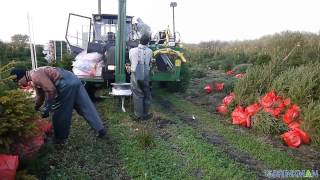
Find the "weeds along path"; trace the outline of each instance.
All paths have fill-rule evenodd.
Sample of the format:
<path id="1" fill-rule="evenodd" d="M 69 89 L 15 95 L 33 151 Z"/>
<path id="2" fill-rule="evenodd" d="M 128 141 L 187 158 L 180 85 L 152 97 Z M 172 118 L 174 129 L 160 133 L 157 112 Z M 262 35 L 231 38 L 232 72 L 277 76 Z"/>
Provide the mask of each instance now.
<path id="1" fill-rule="evenodd" d="M 208 112 L 207 110 L 193 104 L 181 98 L 166 92 L 161 91 L 155 93 L 160 101 L 160 105 L 170 114 L 176 114 L 180 119 L 184 119 L 185 124 L 189 124 L 193 128 L 208 142 L 222 148 L 225 153 L 235 160 L 247 166 L 253 170 L 259 172 L 267 169 L 264 168 L 273 169 L 301 169 L 312 168 L 311 165 L 285 151 L 281 148 L 274 147 L 273 145 L 267 143 L 262 139 L 253 134 L 251 134 L 245 131 L 239 131 L 237 126 L 231 126 L 221 121 L 221 118 Z"/>

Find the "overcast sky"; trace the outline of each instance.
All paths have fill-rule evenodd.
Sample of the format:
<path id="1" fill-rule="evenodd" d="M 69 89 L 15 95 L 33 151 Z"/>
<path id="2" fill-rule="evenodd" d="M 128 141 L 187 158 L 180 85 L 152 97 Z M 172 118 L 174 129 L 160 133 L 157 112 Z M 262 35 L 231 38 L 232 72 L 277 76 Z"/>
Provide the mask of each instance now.
<path id="1" fill-rule="evenodd" d="M 179 4 L 175 10 L 176 20 L 176 30 L 180 32 L 182 41 L 189 43 L 197 43 L 201 41 L 218 40 L 235 40 L 254 39 L 266 35 L 287 30 L 297 30 L 318 33 L 320 29 L 320 0 L 174 0 Z M 58 40 L 64 40 L 65 31 L 69 12 L 89 16 L 93 13 L 97 13 L 97 4 L 98 0 L 7 0 L 2 2 L 0 9 L 0 40 L 5 41 L 10 41 L 10 37 L 15 34 L 28 34 L 27 12 L 31 15 L 36 43 L 46 43 L 49 39 Z M 152 28 L 153 33 L 161 29 L 165 29 L 168 25 L 172 26 L 172 10 L 169 5 L 172 0 L 127 0 L 127 15 L 139 17 Z M 102 0 L 102 13 L 117 13 L 117 4 L 118 0 Z"/>

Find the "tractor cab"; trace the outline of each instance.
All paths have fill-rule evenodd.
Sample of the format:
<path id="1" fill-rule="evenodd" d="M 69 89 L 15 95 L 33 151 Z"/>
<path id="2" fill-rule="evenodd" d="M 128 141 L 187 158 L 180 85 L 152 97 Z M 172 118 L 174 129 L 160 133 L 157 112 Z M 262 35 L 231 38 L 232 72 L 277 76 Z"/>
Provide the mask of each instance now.
<path id="1" fill-rule="evenodd" d="M 171 33 L 169 29 L 165 30 L 163 30 L 156 32 L 151 42 L 151 44 L 155 45 L 162 46 L 174 47 L 179 46 L 180 42 L 180 33 L 178 32 L 175 33 L 175 36 Z"/>
<path id="2" fill-rule="evenodd" d="M 66 33 L 66 37 L 67 42 L 71 49 L 72 53 L 77 54 L 81 51 L 86 50 L 89 52 L 97 52 L 102 53 L 103 49 L 96 49 L 101 48 L 107 44 L 115 46 L 116 37 L 118 25 L 118 15 L 112 14 L 93 14 L 91 18 L 76 14 L 70 13 L 69 15 Z M 137 45 L 136 40 L 137 39 L 134 35 L 133 30 L 133 26 L 132 22 L 133 16 L 126 16 L 126 42 L 133 46 Z"/>
<path id="3" fill-rule="evenodd" d="M 105 82 L 107 81 L 111 83 L 115 81 L 115 56 L 116 38 L 118 30 L 118 15 L 112 14 L 93 14 L 92 18 L 70 13 L 67 27 L 66 38 L 68 44 L 73 54 L 77 55 L 85 50 L 87 54 L 88 53 L 96 52 L 103 55 L 104 67 L 102 71 L 102 76 L 100 79 Z M 134 32 L 134 25 L 132 22 L 133 16 L 126 16 L 125 27 L 126 54 L 128 54 L 129 49 L 138 46 L 138 41 L 136 36 Z M 81 79 L 88 79 L 88 77 L 78 77 Z M 128 63 L 128 58 L 126 58 L 126 63 Z M 79 37 L 79 32 L 82 34 Z M 74 25 L 76 21 L 78 24 Z M 75 28 L 76 25 L 78 29 Z"/>
<path id="4" fill-rule="evenodd" d="M 115 44 L 118 25 L 118 15 L 110 14 L 94 14 L 93 17 L 92 21 L 93 25 L 93 34 L 92 32 L 93 39 L 92 43 L 97 43 L 101 44 L 106 43 L 111 43 Z M 134 36 L 133 30 L 133 26 L 132 21 L 133 17 L 131 16 L 127 16 L 126 19 L 126 27 L 125 25 L 126 33 L 126 42 L 130 44 L 133 44 L 134 39 L 137 39 Z"/>

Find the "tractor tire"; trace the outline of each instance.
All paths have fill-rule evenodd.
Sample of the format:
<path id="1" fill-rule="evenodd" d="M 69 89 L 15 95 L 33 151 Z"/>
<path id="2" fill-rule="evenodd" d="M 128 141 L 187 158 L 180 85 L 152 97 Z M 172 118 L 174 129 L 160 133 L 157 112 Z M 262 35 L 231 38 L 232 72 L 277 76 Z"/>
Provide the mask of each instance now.
<path id="1" fill-rule="evenodd" d="M 166 88 L 167 88 L 169 92 L 185 92 L 187 90 L 190 80 L 191 76 L 190 75 L 189 64 L 187 63 L 182 63 L 181 67 L 180 76 L 180 81 L 174 82 L 166 82 Z"/>
<path id="2" fill-rule="evenodd" d="M 162 81 L 161 81 L 157 83 L 160 88 L 167 88 L 168 86 L 168 82 Z"/>

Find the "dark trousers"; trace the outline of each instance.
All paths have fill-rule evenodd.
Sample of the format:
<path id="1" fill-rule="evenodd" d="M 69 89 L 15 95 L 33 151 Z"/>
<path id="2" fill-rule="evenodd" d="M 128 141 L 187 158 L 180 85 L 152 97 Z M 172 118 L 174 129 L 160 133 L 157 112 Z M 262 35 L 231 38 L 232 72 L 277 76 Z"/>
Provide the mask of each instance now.
<path id="1" fill-rule="evenodd" d="M 134 73 L 132 73 L 131 76 L 131 88 L 133 96 L 134 110 L 134 114 L 139 118 L 146 117 L 144 116 L 148 115 L 151 103 L 151 99 L 150 85 L 149 78 L 148 78 L 143 81 L 137 81 Z"/>
<path id="2" fill-rule="evenodd" d="M 62 78 L 56 82 L 56 87 L 58 95 L 56 99 L 56 104 L 60 104 L 60 106 L 53 110 L 53 114 L 52 119 L 54 130 L 54 134 L 56 139 L 67 139 L 69 134 L 71 123 L 73 109 L 75 109 L 80 115 L 84 117 L 88 124 L 97 132 L 100 130 L 104 129 L 103 123 L 94 105 L 88 95 L 80 80 L 72 73 L 68 71 L 61 69 L 60 72 Z"/>

